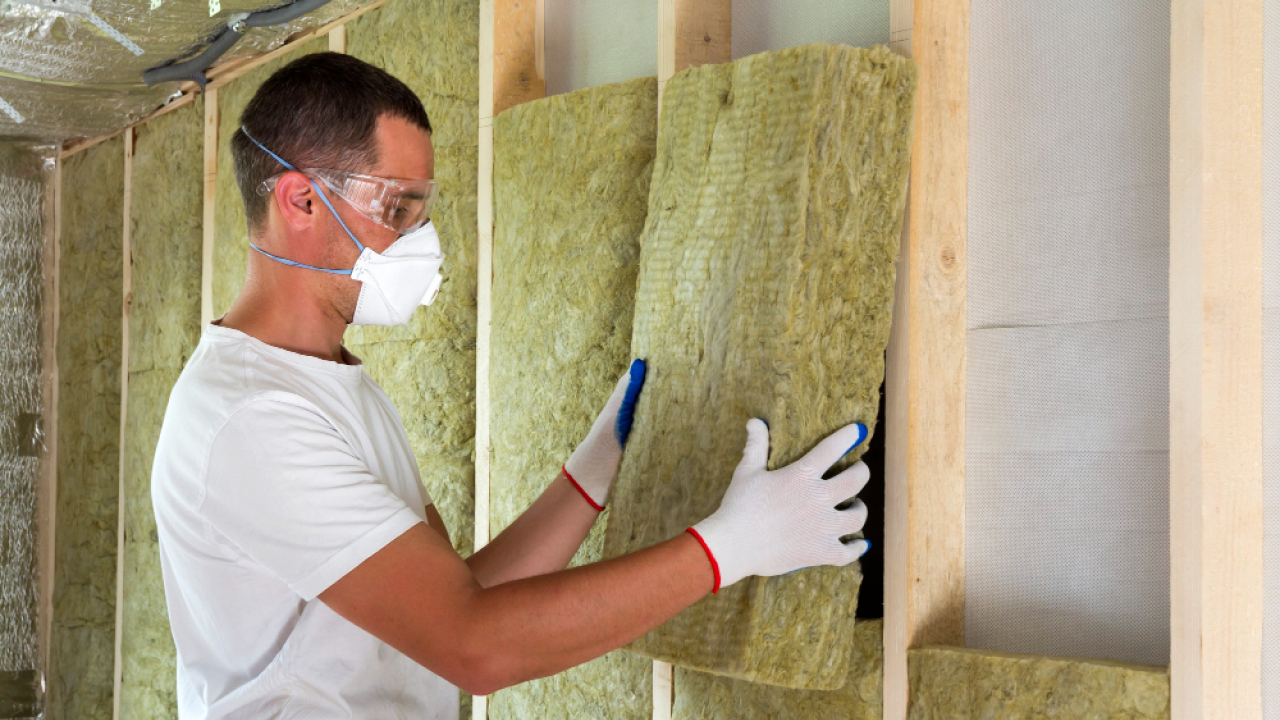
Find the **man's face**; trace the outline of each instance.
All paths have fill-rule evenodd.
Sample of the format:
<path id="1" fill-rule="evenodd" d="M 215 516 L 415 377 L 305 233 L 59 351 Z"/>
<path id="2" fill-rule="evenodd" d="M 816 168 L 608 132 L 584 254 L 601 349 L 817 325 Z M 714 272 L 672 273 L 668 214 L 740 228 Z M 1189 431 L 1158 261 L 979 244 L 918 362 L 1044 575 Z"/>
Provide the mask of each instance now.
<path id="1" fill-rule="evenodd" d="M 373 169 L 360 171 L 367 174 L 385 178 L 417 180 L 434 178 L 434 152 L 430 134 L 408 121 L 400 118 L 384 115 L 378 120 L 375 132 L 378 162 Z M 401 236 L 397 233 L 365 217 L 341 199 L 331 194 L 330 199 L 343 221 L 361 243 L 380 253 Z M 359 253 L 350 239 L 336 222 L 331 222 L 328 233 L 340 248 L 343 242 L 351 251 L 351 261 L 344 266 L 350 267 Z"/>
<path id="2" fill-rule="evenodd" d="M 361 171 L 367 174 L 387 178 L 417 180 L 434 178 L 434 153 L 430 134 L 406 120 L 385 115 L 379 118 L 375 132 L 379 161 L 374 168 Z M 359 213 L 344 200 L 330 192 L 329 199 L 345 224 L 362 244 L 380 254 L 402 236 Z M 329 254 L 323 267 L 351 268 L 361 253 L 347 234 L 326 209 L 320 211 L 321 227 Z M 361 284 L 343 276 L 326 276 L 315 280 L 332 283 L 337 293 L 334 298 L 336 310 L 349 320 L 353 315 Z"/>

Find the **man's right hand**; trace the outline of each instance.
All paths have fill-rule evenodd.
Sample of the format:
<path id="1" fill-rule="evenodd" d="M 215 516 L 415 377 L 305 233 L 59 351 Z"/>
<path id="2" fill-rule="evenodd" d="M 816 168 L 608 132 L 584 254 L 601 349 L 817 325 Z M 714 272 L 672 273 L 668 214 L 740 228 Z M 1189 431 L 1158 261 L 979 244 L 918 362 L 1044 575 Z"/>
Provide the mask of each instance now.
<path id="1" fill-rule="evenodd" d="M 828 480 L 821 477 L 828 468 L 866 439 L 867 429 L 861 424 L 849 425 L 831 434 L 800 460 L 779 470 L 768 471 L 769 429 L 759 418 L 747 422 L 748 436 L 743 456 L 717 512 L 688 530 L 703 544 L 717 577 L 714 592 L 749 575 L 773 576 L 816 565 L 847 565 L 862 556 L 870 546 L 864 539 L 843 543 L 841 538 L 861 531 L 867 517 L 867 507 L 858 499 L 841 511 L 835 508 L 859 493 L 869 480 L 869 468 L 860 461 Z"/>

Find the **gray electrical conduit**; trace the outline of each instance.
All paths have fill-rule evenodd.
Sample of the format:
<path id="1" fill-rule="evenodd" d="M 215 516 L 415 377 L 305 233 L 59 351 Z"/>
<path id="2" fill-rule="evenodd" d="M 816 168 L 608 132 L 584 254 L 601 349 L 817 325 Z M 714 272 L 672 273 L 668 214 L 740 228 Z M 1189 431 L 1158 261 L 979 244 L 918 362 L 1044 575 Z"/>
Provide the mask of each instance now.
<path id="1" fill-rule="evenodd" d="M 208 47 L 197 56 L 188 60 L 152 68 L 145 71 L 143 77 L 144 84 L 149 86 L 168 81 L 193 80 L 203 88 L 207 80 L 204 73 L 215 61 L 236 44 L 249 28 L 273 26 L 289 22 L 313 11 L 330 2 L 330 0 L 296 0 L 291 4 L 268 10 L 259 11 L 234 17 Z"/>

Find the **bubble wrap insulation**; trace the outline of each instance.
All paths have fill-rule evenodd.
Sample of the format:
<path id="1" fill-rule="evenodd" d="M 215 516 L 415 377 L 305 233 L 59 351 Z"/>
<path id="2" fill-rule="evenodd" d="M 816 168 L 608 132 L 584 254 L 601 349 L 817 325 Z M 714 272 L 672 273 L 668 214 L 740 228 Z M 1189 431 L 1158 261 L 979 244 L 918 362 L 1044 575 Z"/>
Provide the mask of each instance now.
<path id="1" fill-rule="evenodd" d="M 647 210 L 657 131 L 657 82 L 652 76 L 526 103 L 501 113 L 494 122 L 494 313 L 490 372 L 493 462 L 490 477 L 492 532 L 496 534 L 512 523 L 542 492 L 587 433 L 629 363 L 639 241 Z M 648 718 L 651 713 L 651 663 L 632 654 L 619 651 L 559 674 L 500 691 L 491 698 L 490 718 Z M 604 511 L 576 556 L 573 565 L 598 561 L 609 509 Z"/>
<path id="2" fill-rule="evenodd" d="M 0 341 L 0 451 L 0 676 L 6 685 L 14 681 L 30 684 L 41 665 L 37 636 L 37 557 L 38 547 L 37 506 L 43 447 L 38 420 L 43 408 L 41 382 L 42 364 L 43 253 L 49 231 L 46 196 L 57 147 L 8 142 L 0 144 Z M 9 707 L 10 711 L 36 713 L 39 708 L 28 702 Z"/>
<path id="3" fill-rule="evenodd" d="M 120 369 L 122 345 L 124 138 L 119 136 L 71 156 L 62 167 L 62 216 L 60 244 L 60 319 L 58 333 L 59 382 L 57 551 L 49 702 L 51 717 L 90 720 L 110 720 L 112 711 L 117 567 L 120 416 Z"/>
<path id="4" fill-rule="evenodd" d="M 1280 720 L 1280 0 L 1267 0 L 1264 4 L 1264 62 L 1263 163 L 1263 323 L 1264 551 L 1263 651 L 1262 666 L 1263 716 L 1265 720 Z"/>
<path id="5" fill-rule="evenodd" d="M 1002 651 L 1166 664 L 1169 660 L 1168 270 L 1169 236 L 1169 3 L 1158 0 L 1031 5 L 1004 0 L 973 4 L 971 16 L 968 225 L 965 644 Z"/>
<path id="6" fill-rule="evenodd" d="M 152 461 L 170 391 L 197 343 L 200 330 L 203 176 L 203 97 L 194 103 L 145 124 L 138 128 L 132 172 L 131 221 L 132 297 L 129 332 L 129 368 L 125 446 L 125 521 L 124 586 L 122 720 L 176 717 L 176 658 L 167 612 L 150 489 Z"/>
<path id="7" fill-rule="evenodd" d="M 914 64 L 880 47 L 870 51 L 816 44 L 680 72 L 666 85 L 648 217 L 643 237 L 632 353 L 649 361 L 649 374 L 619 478 L 605 541 L 606 558 L 665 541 L 715 511 L 741 455 L 747 418 L 762 417 L 772 425 L 772 467 L 792 463 L 832 430 L 858 420 L 874 428 L 893 298 L 894 268 L 904 209 L 916 72 Z M 641 654 L 689 667 L 772 684 L 809 689 L 838 690 L 849 677 L 859 570 L 855 566 L 814 568 L 775 578 L 748 578 L 698 603 L 628 647 Z"/>
<path id="8" fill-rule="evenodd" d="M 144 116 L 177 91 L 178 83 L 164 83 L 148 89 L 141 83 L 144 70 L 172 60 L 185 59 L 202 51 L 234 15 L 276 7 L 287 3 L 256 0 L 71 0 L 16 0 L 0 18 L 0 95 L 26 120 L 21 124 L 0 112 L 0 136 L 60 138 L 106 134 Z M 314 12 L 282 26 L 251 29 L 219 62 L 272 50 L 300 32 L 323 25 L 367 4 L 366 0 L 334 0 Z M 91 13 L 144 51 L 137 56 L 89 18 Z"/>

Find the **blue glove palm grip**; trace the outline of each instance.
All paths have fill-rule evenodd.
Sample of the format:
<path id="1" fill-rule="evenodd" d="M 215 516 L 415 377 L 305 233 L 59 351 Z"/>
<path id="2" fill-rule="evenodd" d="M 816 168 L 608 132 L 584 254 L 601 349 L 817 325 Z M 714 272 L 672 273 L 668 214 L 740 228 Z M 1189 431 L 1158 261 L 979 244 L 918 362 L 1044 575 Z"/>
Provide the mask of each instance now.
<path id="1" fill-rule="evenodd" d="M 646 373 L 646 362 L 641 359 L 635 359 L 631 365 L 629 383 L 615 421 L 614 435 L 620 445 L 624 448 L 632 426 L 635 406 L 645 381 Z"/>

